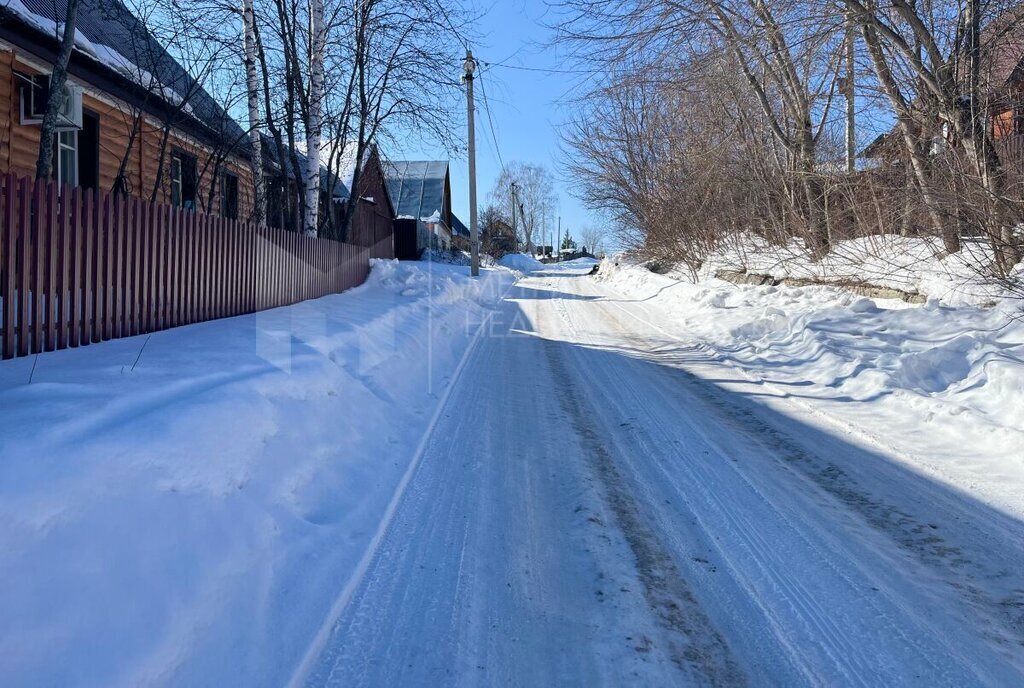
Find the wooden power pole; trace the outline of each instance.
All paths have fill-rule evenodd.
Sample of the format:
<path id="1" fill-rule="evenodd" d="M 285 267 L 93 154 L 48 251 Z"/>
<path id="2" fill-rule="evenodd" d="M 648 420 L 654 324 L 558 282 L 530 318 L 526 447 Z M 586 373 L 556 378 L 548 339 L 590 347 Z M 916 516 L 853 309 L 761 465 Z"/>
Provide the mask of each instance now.
<path id="1" fill-rule="evenodd" d="M 475 147 L 474 105 L 473 96 L 473 76 L 476 64 L 470 49 L 468 47 L 464 64 L 464 77 L 467 87 L 468 141 L 469 173 L 469 197 L 471 257 L 471 276 L 479 276 L 479 248 L 477 218 L 476 178 Z"/>

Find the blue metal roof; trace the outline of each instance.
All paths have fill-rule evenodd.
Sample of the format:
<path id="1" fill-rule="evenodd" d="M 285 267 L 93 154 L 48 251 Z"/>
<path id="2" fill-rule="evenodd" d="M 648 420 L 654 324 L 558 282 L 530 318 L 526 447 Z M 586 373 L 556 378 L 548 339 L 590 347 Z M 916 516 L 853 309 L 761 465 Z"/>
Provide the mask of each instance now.
<path id="1" fill-rule="evenodd" d="M 418 219 L 429 216 L 438 210 L 444 218 L 447 206 L 445 202 L 446 182 L 448 175 L 448 161 L 390 161 L 385 164 L 385 171 L 389 193 L 397 216 L 410 216 Z"/>

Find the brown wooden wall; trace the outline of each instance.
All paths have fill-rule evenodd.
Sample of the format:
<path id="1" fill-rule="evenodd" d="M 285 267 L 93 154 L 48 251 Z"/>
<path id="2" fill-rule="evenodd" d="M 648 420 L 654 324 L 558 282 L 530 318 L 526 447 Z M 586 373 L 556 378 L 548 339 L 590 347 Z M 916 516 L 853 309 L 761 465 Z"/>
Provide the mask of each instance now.
<path id="1" fill-rule="evenodd" d="M 354 245 L 365 246 L 376 246 L 394 235 L 394 221 L 393 212 L 387 201 L 386 181 L 379 158 L 375 152 L 367 162 L 358 182 L 358 199 L 373 197 L 374 203 L 361 200 L 357 201 L 347 240 Z"/>
<path id="2" fill-rule="evenodd" d="M 10 172 L 20 175 L 34 176 L 39 143 L 39 126 L 20 125 L 20 90 L 15 71 L 32 74 L 40 72 L 14 51 L 0 49 L 0 172 Z M 128 147 L 131 129 L 139 116 L 138 111 L 112 98 L 100 98 L 87 87 L 83 97 L 83 107 L 99 116 L 99 191 L 110 191 Z M 128 156 L 126 171 L 129 194 L 149 200 L 156 184 L 160 162 L 161 126 L 152 118 L 142 115 L 139 132 Z M 212 150 L 177 131 L 172 131 L 163 161 L 164 173 L 155 201 L 170 202 L 169 173 L 171 148 L 176 147 L 196 156 L 199 178 L 197 202 L 201 211 L 219 215 L 220 193 L 216 190 L 211 205 L 207 205 L 213 175 L 213 164 L 206 165 Z M 239 177 L 239 219 L 247 219 L 252 211 L 252 183 L 248 163 L 238 156 L 228 159 L 225 169 Z"/>

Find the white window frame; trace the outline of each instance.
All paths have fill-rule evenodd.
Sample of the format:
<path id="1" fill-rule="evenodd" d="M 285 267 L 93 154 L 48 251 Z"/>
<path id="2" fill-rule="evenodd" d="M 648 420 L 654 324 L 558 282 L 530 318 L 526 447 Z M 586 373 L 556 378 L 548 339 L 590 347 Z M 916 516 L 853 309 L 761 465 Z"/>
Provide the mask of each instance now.
<path id="1" fill-rule="evenodd" d="M 183 207 L 184 202 L 183 195 L 183 158 L 179 155 L 175 153 L 171 157 L 171 170 L 170 174 L 171 194 L 171 204 L 177 207 Z"/>
<path id="2" fill-rule="evenodd" d="M 55 133 L 57 152 L 57 174 L 56 178 L 59 184 L 66 184 L 73 187 L 78 186 L 78 169 L 79 161 L 78 130 L 62 130 Z M 73 159 L 72 169 L 68 170 L 64 169 L 63 156 L 64 151 L 70 151 Z M 70 143 L 66 140 L 70 138 Z"/>

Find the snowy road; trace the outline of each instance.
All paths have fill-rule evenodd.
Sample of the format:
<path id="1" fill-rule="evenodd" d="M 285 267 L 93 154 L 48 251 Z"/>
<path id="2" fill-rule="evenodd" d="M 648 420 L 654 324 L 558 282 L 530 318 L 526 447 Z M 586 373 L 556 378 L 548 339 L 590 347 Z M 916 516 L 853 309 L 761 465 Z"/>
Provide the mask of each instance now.
<path id="1" fill-rule="evenodd" d="M 345 686 L 432 685 L 1021 685 L 1024 680 L 1024 531 L 1020 522 L 922 474 L 702 354 L 682 333 L 665 333 L 645 305 L 619 296 L 579 272 L 555 271 L 524 278 L 507 296 L 464 365 L 374 547 L 347 586 L 295 677 L 296 684 Z"/>

